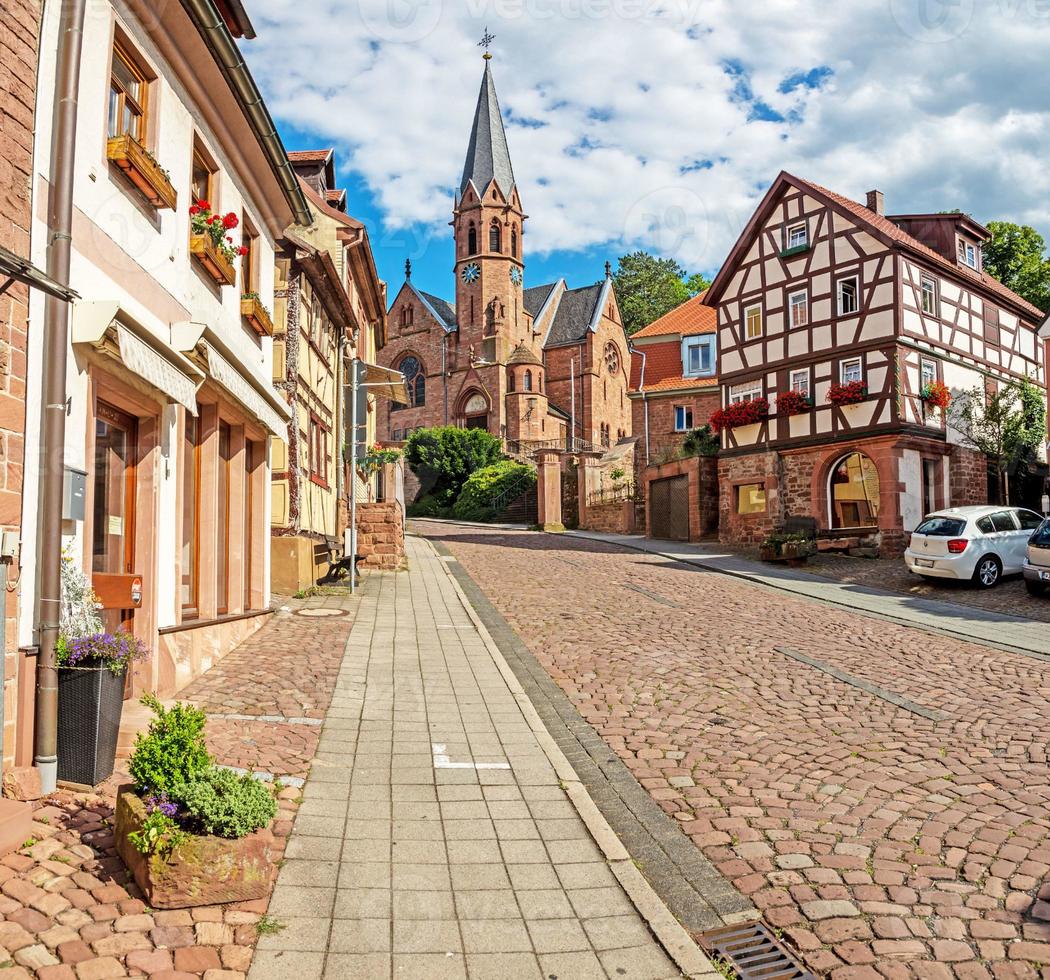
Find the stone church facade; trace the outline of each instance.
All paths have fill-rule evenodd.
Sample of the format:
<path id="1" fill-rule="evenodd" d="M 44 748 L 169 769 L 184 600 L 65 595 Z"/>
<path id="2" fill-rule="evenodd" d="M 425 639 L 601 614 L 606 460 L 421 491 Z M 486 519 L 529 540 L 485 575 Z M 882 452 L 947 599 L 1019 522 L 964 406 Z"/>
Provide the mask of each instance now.
<path id="1" fill-rule="evenodd" d="M 455 243 L 455 293 L 451 302 L 416 288 L 407 262 L 406 277 L 391 306 L 388 317 L 388 341 L 380 356 L 383 364 L 405 373 L 411 405 L 381 407 L 376 431 L 381 441 L 400 441 L 417 428 L 445 425 L 484 428 L 524 454 L 541 447 L 601 449 L 631 435 L 628 346 L 607 264 L 603 281 L 571 290 L 564 281 L 525 287 L 524 237 L 526 220 L 514 175 L 491 70 L 487 59 L 461 182 L 455 197 L 452 224 Z"/>

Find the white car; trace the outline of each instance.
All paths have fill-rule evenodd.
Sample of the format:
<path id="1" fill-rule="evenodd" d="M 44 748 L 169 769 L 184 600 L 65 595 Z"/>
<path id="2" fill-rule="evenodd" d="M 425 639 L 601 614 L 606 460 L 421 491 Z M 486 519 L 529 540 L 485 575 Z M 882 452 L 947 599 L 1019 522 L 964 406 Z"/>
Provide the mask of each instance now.
<path id="1" fill-rule="evenodd" d="M 990 588 L 998 584 L 1003 576 L 1023 572 L 1028 540 L 1044 519 L 1034 512 L 1023 508 L 995 506 L 966 506 L 942 510 L 925 517 L 912 534 L 905 558 L 908 570 L 921 576 L 970 580 L 981 588 Z"/>

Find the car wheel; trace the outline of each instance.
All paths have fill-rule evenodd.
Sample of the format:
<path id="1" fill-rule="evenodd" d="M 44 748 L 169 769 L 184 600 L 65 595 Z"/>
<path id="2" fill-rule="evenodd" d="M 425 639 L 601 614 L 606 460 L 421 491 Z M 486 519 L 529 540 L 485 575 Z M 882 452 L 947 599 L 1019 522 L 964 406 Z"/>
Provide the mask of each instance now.
<path id="1" fill-rule="evenodd" d="M 1046 586 L 1039 582 L 1027 579 L 1025 581 L 1026 588 L 1028 593 L 1033 596 L 1040 596 L 1044 594 L 1046 589 Z"/>
<path id="2" fill-rule="evenodd" d="M 999 583 L 1002 573 L 1002 565 L 999 559 L 993 555 L 988 555 L 979 560 L 974 572 L 973 580 L 978 587 L 987 589 L 995 586 Z"/>

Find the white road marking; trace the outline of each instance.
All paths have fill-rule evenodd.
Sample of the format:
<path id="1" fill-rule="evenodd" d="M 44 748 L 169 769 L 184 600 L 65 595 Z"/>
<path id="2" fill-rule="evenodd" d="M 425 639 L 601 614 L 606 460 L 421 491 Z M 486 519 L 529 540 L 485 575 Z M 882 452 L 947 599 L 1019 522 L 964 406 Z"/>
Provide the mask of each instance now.
<path id="1" fill-rule="evenodd" d="M 510 770 L 510 763 L 483 763 L 461 762 L 451 762 L 444 743 L 432 743 L 432 747 L 435 769 L 503 769 Z"/>

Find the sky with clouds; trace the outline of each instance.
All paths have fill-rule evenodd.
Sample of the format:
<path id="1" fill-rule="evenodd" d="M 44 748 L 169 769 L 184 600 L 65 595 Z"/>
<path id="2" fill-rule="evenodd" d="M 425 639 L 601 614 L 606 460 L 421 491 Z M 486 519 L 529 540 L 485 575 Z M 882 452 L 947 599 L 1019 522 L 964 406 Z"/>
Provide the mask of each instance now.
<path id="1" fill-rule="evenodd" d="M 871 187 L 884 191 L 889 213 L 962 209 L 982 221 L 1001 219 L 1033 224 L 1050 240 L 1050 0 L 473 0 L 253 0 L 248 6 L 259 36 L 242 47 L 290 149 L 333 146 L 351 212 L 368 223 L 381 274 L 396 289 L 411 257 L 414 282 L 440 295 L 452 295 L 450 219 L 453 189 L 458 186 L 483 67 L 477 42 L 487 27 L 495 36 L 492 65 L 528 223 L 524 239 L 527 285 L 565 276 L 573 286 L 600 279 L 604 263 L 638 247 L 675 258 L 691 271 L 715 272 L 772 178 L 783 168 L 860 200 Z"/>

